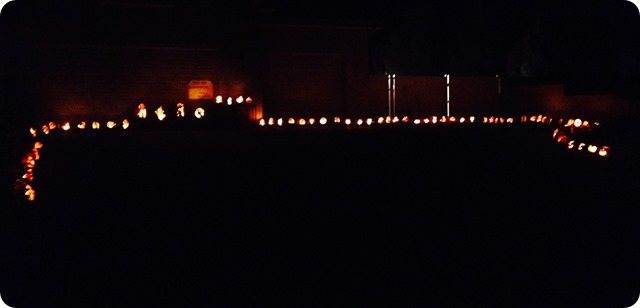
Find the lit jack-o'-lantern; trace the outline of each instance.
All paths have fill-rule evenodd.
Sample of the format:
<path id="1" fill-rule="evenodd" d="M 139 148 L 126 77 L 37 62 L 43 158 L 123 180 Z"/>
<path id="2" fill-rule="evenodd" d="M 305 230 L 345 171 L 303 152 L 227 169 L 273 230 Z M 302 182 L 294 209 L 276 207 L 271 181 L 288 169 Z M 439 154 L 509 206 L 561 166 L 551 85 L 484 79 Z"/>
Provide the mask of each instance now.
<path id="1" fill-rule="evenodd" d="M 450 123 L 451 122 L 456 122 L 456 118 L 452 116 L 449 118 Z"/>
<path id="2" fill-rule="evenodd" d="M 373 124 L 373 119 L 371 118 L 367 118 L 366 120 L 366 124 L 370 126 L 371 125 Z"/>
<path id="3" fill-rule="evenodd" d="M 223 97 L 219 95 L 217 96 L 216 97 L 215 101 L 217 104 L 221 104 L 223 101 Z"/>
<path id="4" fill-rule="evenodd" d="M 227 100 L 227 105 L 231 105 L 233 104 L 233 100 L 232 97 L 228 97 Z"/>
<path id="5" fill-rule="evenodd" d="M 578 128 L 583 125 L 581 124 L 583 123 L 582 120 L 578 118 L 579 119 L 575 119 L 573 124 L 574 124 L 575 127 Z"/>
<path id="6" fill-rule="evenodd" d="M 341 118 L 336 116 L 335 118 L 334 116 L 334 123 L 341 123 Z"/>
<path id="7" fill-rule="evenodd" d="M 289 118 L 287 122 L 288 124 L 292 125 L 296 123 L 295 119 L 293 118 Z"/>
<path id="8" fill-rule="evenodd" d="M 146 119 L 147 115 L 147 112 L 145 104 L 141 103 L 140 103 L 137 108 L 137 110 L 136 114 L 138 118 L 142 119 Z"/>
<path id="9" fill-rule="evenodd" d="M 358 119 L 356 122 L 357 125 L 360 126 L 365 122 L 361 119 Z"/>
<path id="10" fill-rule="evenodd" d="M 244 102 L 244 100 L 243 96 L 238 96 L 235 101 L 236 101 L 236 103 L 240 104 Z"/>
<path id="11" fill-rule="evenodd" d="M 401 120 L 396 116 L 394 116 L 392 119 L 392 123 L 397 123 Z"/>
<path id="12" fill-rule="evenodd" d="M 251 97 L 247 97 L 245 100 L 246 103 L 249 104 L 253 103 L 253 99 Z"/>
<path id="13" fill-rule="evenodd" d="M 185 116 L 185 108 L 183 103 L 179 102 L 177 105 L 176 116 L 181 118 Z"/>
<path id="14" fill-rule="evenodd" d="M 164 120 L 166 117 L 165 111 L 164 110 L 162 106 L 161 106 L 155 110 L 155 113 L 160 121 Z"/>
<path id="15" fill-rule="evenodd" d="M 268 125 L 272 126 L 273 124 L 274 126 L 274 118 L 270 117 L 268 120 Z"/>
<path id="16" fill-rule="evenodd" d="M 420 119 L 416 119 L 412 122 L 416 125 L 417 125 L 421 124 L 421 120 Z"/>
<path id="17" fill-rule="evenodd" d="M 300 118 L 298 124 L 302 126 L 306 125 L 306 120 L 304 118 Z"/>
<path id="18" fill-rule="evenodd" d="M 404 116 L 402 119 L 403 124 L 404 123 L 408 123 L 410 120 L 408 116 Z"/>
<path id="19" fill-rule="evenodd" d="M 85 121 L 81 121 L 78 125 L 77 123 L 77 127 L 82 130 L 84 130 L 86 127 L 86 123 Z"/>
<path id="20" fill-rule="evenodd" d="M 265 126 L 266 122 L 264 119 L 260 119 L 259 121 L 259 125 L 261 126 Z"/>
<path id="21" fill-rule="evenodd" d="M 392 118 L 389 116 L 388 115 L 385 119 L 385 123 L 388 124 L 390 124 L 392 122 Z"/>
<path id="22" fill-rule="evenodd" d="M 587 148 L 590 153 L 596 153 L 598 149 L 598 147 L 594 145 L 589 145 L 588 148 Z"/>
<path id="23" fill-rule="evenodd" d="M 280 118 L 277 120 L 277 125 L 280 126 L 282 126 L 284 121 L 282 120 L 284 119 Z"/>
<path id="24" fill-rule="evenodd" d="M 575 141 L 571 140 L 571 142 L 570 140 L 567 146 L 568 149 L 573 149 L 575 146 Z"/>
<path id="25" fill-rule="evenodd" d="M 605 157 L 609 155 L 609 148 L 608 146 L 604 146 L 598 151 L 598 155 L 602 157 Z"/>
<path id="26" fill-rule="evenodd" d="M 320 118 L 319 122 L 321 125 L 325 125 L 327 123 L 327 119 L 325 117 L 321 117 L 323 118 Z"/>
<path id="27" fill-rule="evenodd" d="M 57 128 L 57 124 L 53 122 L 49 122 L 48 125 L 50 130 L 56 129 Z"/>
<path id="28" fill-rule="evenodd" d="M 346 120 L 344 121 L 346 125 L 350 125 L 351 123 L 351 119 L 347 118 L 348 119 L 344 119 Z"/>
<path id="29" fill-rule="evenodd" d="M 113 121 L 108 121 L 106 125 L 109 129 L 110 129 L 114 128 L 117 124 Z"/>
<path id="30" fill-rule="evenodd" d="M 514 119 L 512 118 L 507 118 L 506 122 L 510 124 L 513 124 L 514 123 Z"/>
<path id="31" fill-rule="evenodd" d="M 195 117 L 199 119 L 204 117 L 205 115 L 205 111 L 202 107 L 198 107 L 200 108 L 197 108 L 194 112 Z"/>
<path id="32" fill-rule="evenodd" d="M 585 143 L 580 143 L 578 147 L 578 150 L 581 151 L 583 150 L 586 145 Z"/>
<path id="33" fill-rule="evenodd" d="M 122 128 L 126 130 L 129 126 L 129 121 L 126 119 L 125 118 L 122 122 Z"/>
<path id="34" fill-rule="evenodd" d="M 69 122 L 66 122 L 61 126 L 64 131 L 66 131 L 70 130 L 71 126 Z"/>
<path id="35" fill-rule="evenodd" d="M 34 128 L 30 128 L 30 130 L 29 131 L 32 136 L 35 137 L 37 136 L 37 130 Z"/>
<path id="36" fill-rule="evenodd" d="M 475 122 L 475 116 L 471 116 L 469 119 L 470 122 L 473 123 Z"/>
<path id="37" fill-rule="evenodd" d="M 48 135 L 50 131 L 49 132 L 49 127 L 47 125 L 43 125 L 42 128 L 43 133 L 46 135 Z"/>
<path id="38" fill-rule="evenodd" d="M 315 119 L 314 118 L 310 118 L 308 121 L 309 124 L 311 125 L 315 124 Z"/>
<path id="39" fill-rule="evenodd" d="M 462 117 L 459 119 L 460 124 L 461 123 L 465 123 L 466 122 L 466 118 Z"/>
<path id="40" fill-rule="evenodd" d="M 385 120 L 384 117 L 379 117 L 377 121 L 378 124 L 383 124 Z"/>
<path id="41" fill-rule="evenodd" d="M 100 123 L 96 121 L 92 122 L 92 127 L 95 131 L 96 130 L 100 129 Z"/>
<path id="42" fill-rule="evenodd" d="M 431 122 L 430 121 L 428 118 L 424 118 L 423 121 L 423 123 L 427 124 Z"/>

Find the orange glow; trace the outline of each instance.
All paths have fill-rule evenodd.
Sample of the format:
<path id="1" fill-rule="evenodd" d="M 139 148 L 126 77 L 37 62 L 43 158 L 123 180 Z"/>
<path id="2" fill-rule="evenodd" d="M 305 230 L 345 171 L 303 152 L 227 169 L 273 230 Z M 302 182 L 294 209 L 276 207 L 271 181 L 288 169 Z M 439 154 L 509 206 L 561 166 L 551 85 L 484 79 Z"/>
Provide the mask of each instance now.
<path id="1" fill-rule="evenodd" d="M 108 121 L 107 123 L 107 127 L 110 129 L 114 128 L 117 124 L 113 121 Z"/>
<path id="2" fill-rule="evenodd" d="M 38 141 L 34 143 L 34 149 L 41 149 L 43 146 L 44 145 L 40 142 Z"/>
<path id="3" fill-rule="evenodd" d="M 216 97 L 215 101 L 218 105 L 219 104 L 223 102 L 223 97 L 219 95 L 217 96 Z"/>
<path id="4" fill-rule="evenodd" d="M 49 122 L 48 125 L 50 130 L 56 129 L 57 128 L 57 124 L 53 122 Z"/>
<path id="5" fill-rule="evenodd" d="M 166 115 L 162 106 L 161 106 L 155 110 L 155 113 L 160 121 L 164 120 L 166 117 Z"/>
<path id="6" fill-rule="evenodd" d="M 259 121 L 259 125 L 261 126 L 265 126 L 266 123 L 264 119 L 260 119 Z"/>
<path id="7" fill-rule="evenodd" d="M 284 119 L 280 118 L 277 120 L 277 125 L 280 126 L 284 125 L 283 124 L 283 120 Z"/>
<path id="8" fill-rule="evenodd" d="M 38 136 L 37 135 L 37 130 L 33 128 L 29 128 L 31 129 L 29 130 L 31 135 L 34 137 Z"/>
<path id="9" fill-rule="evenodd" d="M 198 108 L 194 111 L 195 117 L 199 119 L 205 116 L 205 110 L 201 107 Z"/>
<path id="10" fill-rule="evenodd" d="M 179 117 L 185 117 L 184 104 L 180 102 L 178 104 L 177 102 L 177 107 L 176 116 Z"/>
<path id="11" fill-rule="evenodd" d="M 582 126 L 587 127 L 591 126 L 590 125 L 590 122 L 585 120 L 584 122 L 583 120 Z"/>
<path id="12" fill-rule="evenodd" d="M 560 129 L 556 128 L 553 133 L 552 137 L 555 138 L 557 135 L 559 131 L 559 130 Z"/>
<path id="13" fill-rule="evenodd" d="M 327 119 L 324 117 L 322 117 L 319 122 L 321 125 L 325 125 L 327 123 Z"/>
<path id="14" fill-rule="evenodd" d="M 288 120 L 288 124 L 295 124 L 295 119 L 293 118 L 289 118 Z"/>
<path id="15" fill-rule="evenodd" d="M 403 124 L 404 123 L 408 123 L 410 120 L 408 116 L 404 116 L 402 119 Z"/>
<path id="16" fill-rule="evenodd" d="M 27 196 L 29 201 L 34 201 L 35 199 L 35 190 L 29 185 L 25 185 L 26 190 L 25 192 L 25 196 Z"/>
<path id="17" fill-rule="evenodd" d="M 100 129 L 100 123 L 96 121 L 92 122 L 92 128 L 96 130 L 99 129 Z"/>
<path id="18" fill-rule="evenodd" d="M 137 118 L 146 119 L 147 115 L 147 113 L 145 105 L 142 103 L 138 105 L 136 115 L 139 117 Z"/>
<path id="19" fill-rule="evenodd" d="M 557 140 L 558 143 L 566 143 L 567 141 L 567 136 L 562 135 L 558 137 Z"/>
<path id="20" fill-rule="evenodd" d="M 336 117 L 338 116 L 334 117 L 334 123 L 340 123 L 341 121 L 340 117 Z"/>
<path id="21" fill-rule="evenodd" d="M 76 126 L 80 129 L 85 129 L 86 127 L 86 122 L 84 121 L 82 121 Z"/>
<path id="22" fill-rule="evenodd" d="M 129 121 L 126 119 L 122 121 L 122 125 L 123 129 L 125 129 L 126 130 L 129 126 Z"/>
<path id="23" fill-rule="evenodd" d="M 536 120 L 536 116 L 531 116 L 530 119 L 531 122 L 535 122 Z"/>
<path id="24" fill-rule="evenodd" d="M 62 128 L 65 132 L 66 131 L 70 130 L 71 126 L 69 122 L 65 122 L 62 126 Z"/>

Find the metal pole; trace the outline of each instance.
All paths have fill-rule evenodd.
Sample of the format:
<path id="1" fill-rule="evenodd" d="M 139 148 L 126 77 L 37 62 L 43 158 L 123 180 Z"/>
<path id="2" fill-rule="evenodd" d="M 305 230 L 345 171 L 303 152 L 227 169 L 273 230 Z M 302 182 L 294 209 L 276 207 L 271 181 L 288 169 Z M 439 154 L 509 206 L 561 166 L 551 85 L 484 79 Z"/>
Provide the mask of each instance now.
<path id="1" fill-rule="evenodd" d="M 391 116 L 392 110 L 392 108 L 391 103 L 392 105 L 391 98 L 391 75 L 389 74 L 388 76 L 387 74 L 388 80 L 388 116 Z"/>
<path id="2" fill-rule="evenodd" d="M 396 76 L 397 75 L 393 74 L 392 79 L 392 90 L 393 90 L 392 94 L 393 100 L 392 98 L 393 106 L 393 114 L 391 115 L 395 116 L 396 114 Z"/>

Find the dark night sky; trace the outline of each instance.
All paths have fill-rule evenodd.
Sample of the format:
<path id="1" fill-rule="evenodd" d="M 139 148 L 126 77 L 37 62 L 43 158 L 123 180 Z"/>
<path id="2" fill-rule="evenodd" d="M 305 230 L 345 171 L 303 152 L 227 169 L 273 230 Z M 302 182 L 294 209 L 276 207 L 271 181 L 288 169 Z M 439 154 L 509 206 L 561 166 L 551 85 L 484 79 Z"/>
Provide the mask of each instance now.
<path id="1" fill-rule="evenodd" d="M 633 85 L 640 81 L 640 16 L 633 4 L 623 0 L 595 1 L 548 0 L 528 1 L 490 0 L 463 0 L 399 1 L 368 0 L 346 1 L 252 0 L 221 2 L 199 1 L 182 2 L 170 0 L 66 1 L 42 5 L 28 0 L 18 0 L 21 4 L 3 11 L 3 37 L 8 44 L 29 44 L 41 40 L 55 43 L 74 42 L 101 44 L 184 45 L 213 45 L 236 40 L 232 33 L 246 34 L 255 21 L 264 20 L 314 22 L 318 21 L 372 26 L 379 29 L 370 38 L 371 73 L 393 72 L 405 75 L 438 75 L 446 73 L 461 75 L 501 75 L 517 80 L 530 80 L 538 82 L 562 82 L 574 85 L 577 92 L 613 92 L 633 96 Z"/>

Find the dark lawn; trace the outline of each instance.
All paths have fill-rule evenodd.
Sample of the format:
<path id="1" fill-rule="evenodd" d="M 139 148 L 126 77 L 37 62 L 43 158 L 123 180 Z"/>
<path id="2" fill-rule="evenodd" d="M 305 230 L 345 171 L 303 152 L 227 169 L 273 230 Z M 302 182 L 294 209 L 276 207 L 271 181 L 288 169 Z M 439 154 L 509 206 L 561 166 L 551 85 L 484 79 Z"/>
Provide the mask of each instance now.
<path id="1" fill-rule="evenodd" d="M 56 137 L 46 142 L 37 171 L 38 202 L 16 212 L 24 221 L 14 241 L 19 242 L 13 271 L 15 298 L 34 307 L 219 306 L 390 306 L 627 307 L 634 302 L 640 290 L 640 262 L 636 165 L 629 154 L 603 159 L 571 153 L 554 145 L 547 129 L 482 127 L 474 129 L 455 127 L 335 131 L 228 130 L 130 131 L 123 134 L 106 133 Z"/>

